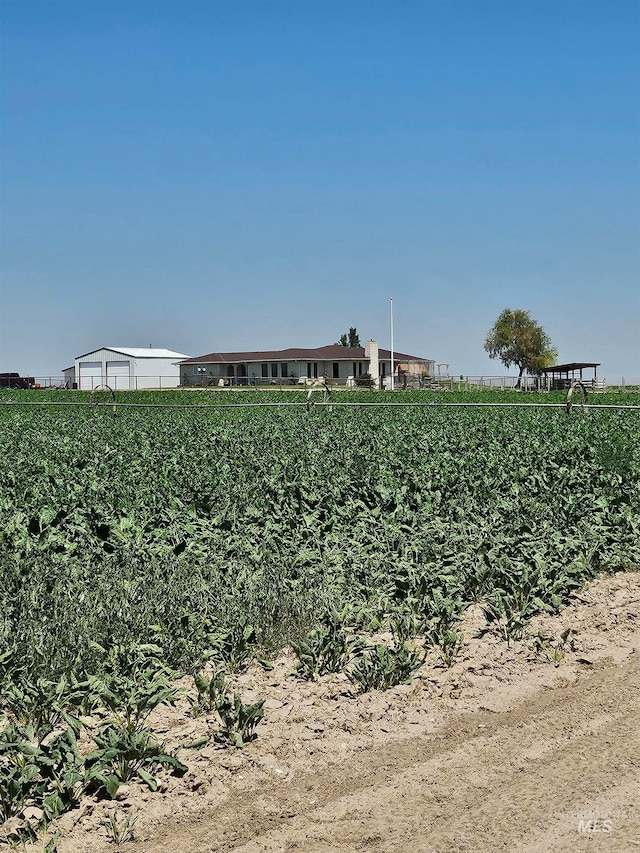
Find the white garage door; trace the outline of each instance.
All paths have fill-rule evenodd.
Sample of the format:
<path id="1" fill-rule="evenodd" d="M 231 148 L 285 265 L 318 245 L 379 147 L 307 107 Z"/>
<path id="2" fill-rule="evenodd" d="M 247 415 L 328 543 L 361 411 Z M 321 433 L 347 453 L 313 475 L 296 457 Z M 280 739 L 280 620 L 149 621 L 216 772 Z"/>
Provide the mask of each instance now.
<path id="1" fill-rule="evenodd" d="M 103 382 L 101 371 L 101 362 L 79 362 L 79 386 L 80 390 L 91 390 L 99 385 Z"/>
<path id="2" fill-rule="evenodd" d="M 107 377 L 106 382 L 113 390 L 122 389 L 129 390 L 130 386 L 130 370 L 128 361 L 114 361 L 106 363 L 106 373 Z"/>

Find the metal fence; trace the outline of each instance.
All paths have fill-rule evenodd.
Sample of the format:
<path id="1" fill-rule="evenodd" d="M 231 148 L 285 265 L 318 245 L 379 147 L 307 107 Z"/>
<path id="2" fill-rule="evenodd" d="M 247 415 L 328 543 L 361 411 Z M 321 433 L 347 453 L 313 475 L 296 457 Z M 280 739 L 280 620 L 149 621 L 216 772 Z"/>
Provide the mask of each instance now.
<path id="1" fill-rule="evenodd" d="M 435 379 L 434 383 L 440 388 L 445 388 L 451 390 L 505 390 L 537 391 L 566 390 L 570 389 L 575 380 L 569 379 L 552 379 L 548 376 L 537 377 L 525 376 L 460 376 Z M 589 390 L 598 391 L 607 391 L 608 384 L 606 378 L 599 378 L 590 380 L 582 380 L 582 385 Z M 621 385 L 624 387 L 624 377 Z"/>
<path id="2" fill-rule="evenodd" d="M 82 390 L 90 391 L 102 385 L 106 385 L 115 390 L 158 390 L 175 389 L 179 387 L 179 379 L 175 376 L 145 376 L 131 377 L 117 376 L 82 376 Z M 23 377 L 20 384 L 8 385 L 6 387 L 38 389 L 78 390 L 78 383 L 60 375 L 50 375 L 47 376 Z"/>
<path id="3" fill-rule="evenodd" d="M 518 377 L 509 376 L 503 377 L 471 376 L 450 378 L 440 380 L 440 384 L 453 390 L 513 390 L 519 388 L 524 391 L 538 391 L 543 392 L 556 390 L 567 391 L 578 380 L 562 378 L 553 380 L 549 377 L 523 377 L 518 385 Z M 588 390 L 596 392 L 602 392 L 612 390 L 640 389 L 640 379 L 630 379 L 624 376 L 619 379 L 612 380 L 602 377 L 590 380 L 581 380 L 582 385 Z"/>
<path id="4" fill-rule="evenodd" d="M 267 388 L 274 390 L 289 390 L 305 388 L 323 381 L 331 388 L 371 388 L 373 382 L 367 377 L 350 377 L 346 379 L 295 377 L 272 378 L 254 377 L 226 377 L 188 376 L 179 380 L 174 376 L 105 377 L 83 377 L 82 390 L 90 391 L 102 385 L 107 385 L 114 390 L 220 389 Z M 440 377 L 407 375 L 394 378 L 394 390 L 501 391 L 513 390 L 519 387 L 523 391 L 567 390 L 571 385 L 571 380 L 557 380 L 553 383 L 549 377 L 522 377 L 519 384 L 518 376 L 474 376 Z M 77 384 L 60 375 L 22 377 L 19 385 L 7 385 L 2 387 L 40 389 L 77 389 Z M 620 382 L 610 382 L 605 378 L 582 381 L 587 390 L 602 391 L 612 388 L 623 390 L 640 387 L 640 379 L 634 380 L 622 377 Z M 383 388 L 388 391 L 390 376 L 383 379 Z"/>
<path id="5" fill-rule="evenodd" d="M 448 376 L 444 377 L 422 376 L 407 374 L 394 377 L 394 390 L 505 391 L 509 390 L 536 391 L 567 390 L 571 387 L 573 380 L 564 379 L 552 381 L 550 377 L 512 376 Z M 182 378 L 184 388 L 224 388 L 265 387 L 275 389 L 287 389 L 309 386 L 323 380 L 330 388 L 345 388 L 372 387 L 372 381 L 367 377 L 350 377 L 346 379 L 335 379 L 325 376 L 310 379 L 306 376 L 281 378 L 188 376 Z M 584 388 L 595 391 L 604 391 L 611 387 L 615 388 L 636 387 L 640 386 L 640 381 L 630 381 L 623 376 L 620 382 L 609 383 L 605 377 L 592 380 L 583 380 Z M 385 390 L 390 390 L 390 376 L 381 378 L 381 387 Z"/>
<path id="6" fill-rule="evenodd" d="M 237 388 L 258 387 L 274 389 L 285 389 L 309 387 L 320 382 L 324 382 L 332 387 L 354 388 L 359 387 L 371 387 L 371 379 L 367 377 L 350 377 L 346 379 L 334 379 L 321 375 L 309 379 L 306 375 L 275 378 L 255 377 L 221 377 L 193 376 L 183 377 L 183 388 Z"/>

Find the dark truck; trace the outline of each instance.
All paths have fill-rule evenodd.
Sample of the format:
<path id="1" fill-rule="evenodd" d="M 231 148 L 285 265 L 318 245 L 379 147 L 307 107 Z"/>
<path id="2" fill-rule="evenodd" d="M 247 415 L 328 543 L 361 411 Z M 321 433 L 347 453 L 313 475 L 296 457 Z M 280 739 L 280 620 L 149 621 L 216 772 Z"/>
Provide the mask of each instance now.
<path id="1" fill-rule="evenodd" d="M 5 372 L 0 374 L 0 388 L 23 389 L 33 388 L 35 385 L 35 381 L 33 377 L 23 377 L 17 373 Z"/>

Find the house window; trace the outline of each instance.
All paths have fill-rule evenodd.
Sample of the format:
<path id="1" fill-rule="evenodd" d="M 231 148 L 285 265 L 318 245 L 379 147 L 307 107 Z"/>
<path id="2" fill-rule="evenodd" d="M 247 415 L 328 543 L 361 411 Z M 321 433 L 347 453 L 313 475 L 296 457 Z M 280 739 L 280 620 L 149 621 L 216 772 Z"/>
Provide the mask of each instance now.
<path id="1" fill-rule="evenodd" d="M 271 377 L 275 379 L 276 378 L 278 378 L 278 364 L 276 363 L 272 363 L 271 366 Z"/>
<path id="2" fill-rule="evenodd" d="M 314 363 L 313 366 L 313 376 L 316 380 L 318 377 L 318 363 Z"/>
<path id="3" fill-rule="evenodd" d="M 287 378 L 288 376 L 288 363 L 281 363 L 280 368 L 281 366 L 281 377 L 283 378 Z"/>
<path id="4" fill-rule="evenodd" d="M 261 374 L 262 378 L 268 378 L 269 373 L 268 372 L 269 365 L 265 363 L 264 362 L 261 366 Z"/>
<path id="5" fill-rule="evenodd" d="M 332 366 L 333 368 L 333 379 L 339 379 L 340 374 L 339 372 L 339 368 L 340 366 L 338 362 L 334 362 Z"/>
<path id="6" fill-rule="evenodd" d="M 311 363 L 307 363 L 306 367 L 307 369 L 307 378 L 310 379 L 311 379 L 312 374 L 311 371 L 312 367 Z"/>
<path id="7" fill-rule="evenodd" d="M 353 368 L 352 373 L 353 377 L 357 376 L 357 364 L 354 362 L 352 365 Z"/>

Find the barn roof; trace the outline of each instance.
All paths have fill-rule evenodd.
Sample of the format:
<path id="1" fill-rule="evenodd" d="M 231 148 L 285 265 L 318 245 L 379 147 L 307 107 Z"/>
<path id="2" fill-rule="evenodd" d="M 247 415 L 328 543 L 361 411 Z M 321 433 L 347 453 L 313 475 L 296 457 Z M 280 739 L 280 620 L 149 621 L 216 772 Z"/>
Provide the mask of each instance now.
<path id="1" fill-rule="evenodd" d="M 159 358 L 168 359 L 170 358 L 175 360 L 189 358 L 186 354 L 180 353 L 162 348 L 152 348 L 150 347 L 144 348 L 113 346 L 103 346 L 76 357 L 83 358 L 101 350 L 106 350 L 133 357 L 134 358 Z"/>

